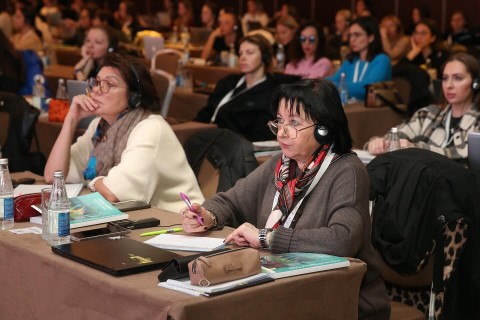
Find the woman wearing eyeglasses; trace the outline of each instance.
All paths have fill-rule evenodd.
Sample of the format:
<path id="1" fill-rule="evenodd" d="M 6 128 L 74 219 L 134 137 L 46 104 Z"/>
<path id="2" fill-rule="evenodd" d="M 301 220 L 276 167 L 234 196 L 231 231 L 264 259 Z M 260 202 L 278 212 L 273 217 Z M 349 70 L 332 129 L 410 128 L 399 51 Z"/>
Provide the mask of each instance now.
<path id="1" fill-rule="evenodd" d="M 378 24 L 374 18 L 370 17 L 361 17 L 353 21 L 349 29 L 349 38 L 350 52 L 335 75 L 329 78 L 338 86 L 343 72 L 345 75 L 345 79 L 350 97 L 357 100 L 365 100 L 366 92 L 365 86 L 377 82 L 391 80 L 392 74 L 392 69 L 390 59 L 383 51 Z"/>
<path id="2" fill-rule="evenodd" d="M 106 56 L 102 66 L 95 79 L 90 82 L 92 88 L 90 93 L 74 97 L 62 128 L 48 159 L 44 173 L 47 182 L 52 182 L 54 170 L 63 170 L 69 183 L 85 182 L 91 190 L 98 192 L 109 201 L 141 200 L 149 202 L 153 206 L 174 212 L 183 206 L 178 193 L 184 192 L 198 201 L 203 201 L 203 197 L 192 171 L 187 162 L 183 149 L 171 128 L 159 114 L 160 104 L 149 71 L 143 62 L 134 57 L 125 57 L 114 53 Z M 91 115 L 98 116 L 90 124 L 86 132 L 71 145 L 78 122 L 82 119 Z"/>
<path id="3" fill-rule="evenodd" d="M 320 26 L 315 22 L 309 21 L 311 22 L 306 22 L 301 25 L 293 38 L 291 48 L 289 53 L 290 57 L 290 62 L 286 65 L 285 72 L 287 74 L 298 75 L 304 78 L 319 78 L 327 76 L 331 74 L 333 70 L 332 62 L 326 57 L 326 38 Z"/>
<path id="4" fill-rule="evenodd" d="M 378 270 L 377 255 L 370 241 L 371 224 L 368 209 L 369 180 L 366 169 L 357 156 L 351 152 L 352 142 L 345 114 L 336 88 L 330 81 L 318 79 L 303 79 L 294 84 L 280 86 L 274 93 L 272 103 L 277 118 L 267 124 L 276 136 L 282 151 L 245 178 L 238 181 L 235 186 L 226 192 L 219 193 L 201 204 L 193 204 L 194 213 L 186 207 L 181 210 L 184 231 L 191 233 L 203 232 L 213 227 L 231 226 L 236 228 L 224 241 L 234 241 L 237 245 L 269 250 L 274 253 L 297 252 L 313 252 L 358 258 L 366 262 L 367 269 L 360 292 L 359 319 L 388 319 L 390 307 L 384 284 Z M 203 219 L 203 224 L 199 223 L 198 215 Z"/>

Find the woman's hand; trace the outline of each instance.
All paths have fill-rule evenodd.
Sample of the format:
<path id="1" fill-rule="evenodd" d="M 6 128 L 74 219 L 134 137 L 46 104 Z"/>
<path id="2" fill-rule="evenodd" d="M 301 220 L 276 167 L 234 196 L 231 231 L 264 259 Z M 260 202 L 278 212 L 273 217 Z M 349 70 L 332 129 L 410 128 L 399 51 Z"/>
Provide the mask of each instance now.
<path id="1" fill-rule="evenodd" d="M 259 231 L 256 227 L 249 223 L 244 223 L 230 234 L 225 240 L 225 244 L 226 243 L 233 241 L 240 246 L 248 246 L 254 248 L 260 248 Z"/>
<path id="2" fill-rule="evenodd" d="M 386 152 L 386 142 L 384 138 L 375 138 L 368 143 L 368 152 L 373 155 L 377 155 L 382 154 Z"/>
<path id="3" fill-rule="evenodd" d="M 213 226 L 213 221 L 212 216 L 205 208 L 198 204 L 194 203 L 193 202 L 192 207 L 195 212 L 190 211 L 188 207 L 184 207 L 184 208 L 180 210 L 180 214 L 183 216 L 182 220 L 182 224 L 184 231 L 188 233 L 192 233 L 203 232 L 209 229 Z M 198 222 L 197 216 L 203 221 L 203 225 Z"/>
<path id="4" fill-rule="evenodd" d="M 399 142 L 400 140 L 400 145 L 401 149 L 403 149 L 415 147 L 415 144 L 406 139 L 400 139 Z"/>
<path id="5" fill-rule="evenodd" d="M 66 120 L 78 121 L 88 116 L 92 115 L 97 108 L 98 108 L 98 104 L 89 96 L 85 95 L 76 95 L 73 99 L 66 117 Z"/>
<path id="6" fill-rule="evenodd" d="M 81 50 L 81 54 L 82 58 L 91 58 L 91 55 L 86 45 L 84 45 L 86 44 L 82 45 Z"/>

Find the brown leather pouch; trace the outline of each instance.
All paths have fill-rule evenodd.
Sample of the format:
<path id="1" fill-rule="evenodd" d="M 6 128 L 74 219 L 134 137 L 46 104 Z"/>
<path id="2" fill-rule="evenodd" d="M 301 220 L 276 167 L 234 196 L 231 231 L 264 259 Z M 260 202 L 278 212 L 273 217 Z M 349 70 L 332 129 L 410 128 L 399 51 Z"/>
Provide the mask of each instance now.
<path id="1" fill-rule="evenodd" d="M 14 198 L 14 221 L 17 222 L 29 221 L 30 217 L 37 216 L 41 215 L 41 213 L 31 207 L 31 205 L 41 205 L 41 193 L 34 193 L 32 194 L 26 194 L 18 196 Z"/>
<path id="2" fill-rule="evenodd" d="M 250 248 L 241 248 L 200 257 L 190 262 L 188 266 L 191 285 L 208 286 L 220 283 L 236 280 L 257 274 L 261 272 L 260 258 L 257 250 Z"/>

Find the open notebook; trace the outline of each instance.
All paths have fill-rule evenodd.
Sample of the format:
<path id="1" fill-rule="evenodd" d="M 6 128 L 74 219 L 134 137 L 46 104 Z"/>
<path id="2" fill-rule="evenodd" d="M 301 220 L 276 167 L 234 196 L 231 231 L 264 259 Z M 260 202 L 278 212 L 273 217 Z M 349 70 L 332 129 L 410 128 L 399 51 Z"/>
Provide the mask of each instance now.
<path id="1" fill-rule="evenodd" d="M 160 248 L 168 250 L 188 251 L 201 252 L 206 252 L 216 250 L 224 247 L 223 238 L 201 237 L 181 235 L 164 234 L 160 234 L 144 242 L 144 243 Z"/>

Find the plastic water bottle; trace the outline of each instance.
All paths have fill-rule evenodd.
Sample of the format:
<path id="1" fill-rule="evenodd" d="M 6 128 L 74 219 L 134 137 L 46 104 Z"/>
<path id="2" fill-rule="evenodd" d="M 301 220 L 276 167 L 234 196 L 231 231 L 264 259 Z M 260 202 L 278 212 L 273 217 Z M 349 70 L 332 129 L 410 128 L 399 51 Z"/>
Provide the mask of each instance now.
<path id="1" fill-rule="evenodd" d="M 348 105 L 349 97 L 348 88 L 346 83 L 345 76 L 346 76 L 345 73 L 342 72 L 338 88 L 342 105 L 345 106 L 347 103 Z"/>
<path id="2" fill-rule="evenodd" d="M 230 50 L 228 56 L 228 67 L 232 68 L 236 67 L 237 63 L 237 57 L 235 53 L 235 49 L 233 45 L 230 48 Z"/>
<path id="3" fill-rule="evenodd" d="M 1 230 L 7 230 L 13 228 L 14 224 L 14 205 L 13 203 L 14 199 L 13 192 L 13 188 L 11 180 L 9 173 L 8 164 L 8 159 L 2 158 L 4 159 L 0 159 L 0 214 Z"/>
<path id="4" fill-rule="evenodd" d="M 400 149 L 400 143 L 399 139 L 398 128 L 396 127 L 392 127 L 390 131 L 389 136 L 387 150 L 388 152 L 395 151 Z"/>
<path id="5" fill-rule="evenodd" d="M 190 42 L 190 38 L 191 38 L 190 34 L 188 30 L 188 27 L 183 27 L 183 28 L 180 35 L 181 42 L 185 45 L 183 46 L 188 46 Z"/>
<path id="6" fill-rule="evenodd" d="M 177 26 L 173 26 L 173 28 L 170 39 L 171 43 L 177 43 L 178 41 L 178 30 Z"/>
<path id="7" fill-rule="evenodd" d="M 39 109 L 40 110 L 42 110 L 44 106 L 45 94 L 45 89 L 43 85 L 45 81 L 45 78 L 40 74 L 38 74 L 34 76 L 34 84 L 32 92 L 33 97 L 32 102 L 33 102 L 33 106 Z"/>
<path id="8" fill-rule="evenodd" d="M 54 246 L 69 243 L 70 241 L 70 206 L 66 191 L 63 171 L 59 170 L 54 172 L 54 179 L 48 207 L 48 241 L 49 245 Z"/>
<path id="9" fill-rule="evenodd" d="M 56 99 L 68 100 L 68 96 L 64 79 L 60 78 L 58 81 L 58 85 L 56 95 Z"/>
<path id="10" fill-rule="evenodd" d="M 277 68 L 280 69 L 284 69 L 285 65 L 285 54 L 283 45 L 279 43 L 278 45 L 277 54 L 276 52 Z"/>

